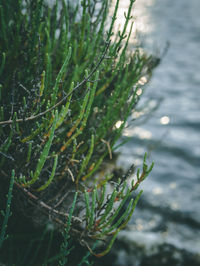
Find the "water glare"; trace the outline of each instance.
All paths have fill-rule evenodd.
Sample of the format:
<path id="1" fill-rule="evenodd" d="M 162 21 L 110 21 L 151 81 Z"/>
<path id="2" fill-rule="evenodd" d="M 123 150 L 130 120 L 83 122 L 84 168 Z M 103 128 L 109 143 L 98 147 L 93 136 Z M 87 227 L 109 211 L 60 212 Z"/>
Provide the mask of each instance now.
<path id="1" fill-rule="evenodd" d="M 171 119 L 167 116 L 163 116 L 160 120 L 160 122 L 162 125 L 166 125 L 169 124 L 170 120 Z"/>
<path id="2" fill-rule="evenodd" d="M 139 88 L 136 93 L 139 97 L 142 93 L 142 90 L 143 89 Z"/>
<path id="3" fill-rule="evenodd" d="M 143 129 L 139 127 L 135 127 L 133 128 L 128 128 L 124 130 L 123 135 L 124 136 L 131 137 L 136 136 L 140 138 L 141 139 L 151 139 L 152 135 L 152 133 L 150 131 Z"/>
<path id="4" fill-rule="evenodd" d="M 116 122 L 115 127 L 115 128 L 119 129 L 117 128 L 121 128 L 119 127 L 122 125 L 123 121 L 120 121 L 120 120 Z"/>
<path id="5" fill-rule="evenodd" d="M 164 194 L 163 193 L 163 189 L 160 187 L 155 187 L 153 190 L 153 194 L 156 195 Z"/>

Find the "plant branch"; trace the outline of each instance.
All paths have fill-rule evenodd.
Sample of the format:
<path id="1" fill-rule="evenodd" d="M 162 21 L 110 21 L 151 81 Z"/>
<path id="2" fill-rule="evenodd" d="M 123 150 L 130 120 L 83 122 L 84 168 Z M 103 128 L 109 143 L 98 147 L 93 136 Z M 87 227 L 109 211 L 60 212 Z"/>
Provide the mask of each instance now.
<path id="1" fill-rule="evenodd" d="M 72 91 L 65 96 L 58 102 L 53 106 L 43 112 L 39 113 L 40 114 L 29 116 L 31 117 L 16 119 L 15 121 L 11 119 L 10 119 L 6 121 L 0 121 L 0 125 L 12 124 L 14 122 L 18 123 L 31 121 L 36 119 L 55 109 L 57 107 L 64 103 L 70 95 L 74 93 L 75 89 L 76 90 L 87 82 L 89 81 L 92 76 L 97 70 L 101 64 L 105 57 L 109 47 L 110 43 L 110 41 L 109 40 L 106 44 L 105 50 L 103 52 L 99 60 L 93 69 L 88 76 L 83 79 Z"/>

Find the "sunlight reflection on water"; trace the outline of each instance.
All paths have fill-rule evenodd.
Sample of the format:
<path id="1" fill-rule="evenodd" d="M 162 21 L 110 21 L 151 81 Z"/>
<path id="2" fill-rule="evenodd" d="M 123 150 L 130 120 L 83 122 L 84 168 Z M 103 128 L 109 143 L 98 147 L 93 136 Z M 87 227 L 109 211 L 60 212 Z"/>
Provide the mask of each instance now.
<path id="1" fill-rule="evenodd" d="M 130 141 L 120 148 L 121 154 L 117 161 L 118 165 L 128 168 L 130 164 L 135 163 L 136 167 L 141 167 L 144 152 L 149 151 L 150 161 L 155 160 L 155 166 L 151 174 L 141 186 L 144 191 L 141 201 L 144 205 L 144 209 L 137 208 L 130 227 L 141 232 L 148 230 L 155 236 L 159 226 L 164 227 L 167 233 L 167 240 L 175 246 L 183 248 L 191 252 L 199 252 L 200 242 L 199 226 L 200 216 L 199 209 L 200 195 L 199 175 L 200 157 L 200 96 L 199 92 L 200 82 L 198 71 L 200 59 L 199 47 L 200 39 L 199 31 L 200 25 L 200 18 L 196 11 L 200 9 L 200 0 L 188 0 L 165 0 L 137 0 L 134 6 L 133 15 L 136 20 L 131 40 L 133 49 L 138 36 L 143 48 L 148 52 L 162 54 L 158 52 L 163 50 L 168 40 L 171 42 L 169 50 L 155 71 L 145 93 L 141 99 L 146 109 L 139 108 L 132 113 L 129 126 L 123 131 L 123 140 L 128 137 Z M 145 124 L 139 123 L 141 118 L 150 111 L 144 101 L 148 99 L 155 102 L 161 98 L 163 99 L 160 106 Z M 123 13 L 129 2 L 124 0 L 122 4 L 122 11 L 118 14 L 118 18 L 123 26 L 124 18 Z M 196 232 L 190 223 L 190 219 L 199 228 Z M 157 217 L 150 226 L 150 218 Z"/>
<path id="2" fill-rule="evenodd" d="M 150 6 L 154 5 L 155 1 L 156 0 L 149 0 L 145 2 L 137 1 L 134 4 L 131 14 L 133 17 L 134 24 L 133 27 L 133 31 L 132 35 L 134 36 L 132 41 L 135 40 L 135 35 L 136 33 L 140 35 L 145 33 L 150 32 L 153 30 L 153 24 L 149 23 L 150 21 L 150 17 L 148 11 L 147 13 L 147 8 Z M 117 20 L 115 26 L 115 32 L 116 34 L 118 30 L 122 30 L 125 22 L 125 18 L 124 13 L 128 13 L 127 12 L 129 5 L 129 1 L 120 1 L 119 5 L 119 9 L 117 15 Z M 113 1 L 111 6 L 110 13 L 113 14 L 116 1 L 117 0 Z M 127 33 L 129 32 L 131 23 L 130 22 L 127 28 Z"/>
<path id="3" fill-rule="evenodd" d="M 135 136 L 139 137 L 141 139 L 150 139 L 152 137 L 152 133 L 151 132 L 140 127 L 133 127 L 135 128 L 130 128 L 124 129 L 123 134 L 123 136 L 129 137 L 133 136 L 131 137 Z"/>

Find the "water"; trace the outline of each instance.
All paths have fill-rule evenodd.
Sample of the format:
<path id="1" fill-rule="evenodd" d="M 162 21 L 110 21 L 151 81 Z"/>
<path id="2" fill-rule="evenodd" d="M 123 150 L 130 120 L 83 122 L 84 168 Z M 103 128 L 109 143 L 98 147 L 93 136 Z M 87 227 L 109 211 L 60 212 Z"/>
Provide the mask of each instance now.
<path id="1" fill-rule="evenodd" d="M 137 0 L 133 13 L 136 18 L 136 27 L 146 51 L 156 53 L 162 53 L 167 43 L 170 42 L 170 46 L 161 63 L 155 71 L 151 81 L 148 85 L 143 100 L 150 99 L 150 106 L 161 101 L 159 108 L 152 114 L 150 119 L 144 124 L 133 122 L 124 132 L 123 138 L 131 137 L 130 142 L 120 149 L 121 154 L 118 160 L 118 164 L 127 167 L 133 162 L 137 165 L 141 165 L 143 153 L 149 151 L 149 161 L 154 160 L 155 166 L 150 176 L 142 185 L 144 193 L 127 232 L 122 232 L 120 238 L 132 237 L 131 241 L 136 243 L 143 241 L 146 245 L 146 251 L 149 246 L 163 243 L 173 246 L 174 250 L 183 250 L 183 254 L 189 252 L 199 258 L 200 254 L 200 72 L 200 0 Z M 123 1 L 122 14 L 130 1 Z M 118 19 L 123 18 L 120 14 Z M 118 263 L 117 265 L 127 265 Z"/>

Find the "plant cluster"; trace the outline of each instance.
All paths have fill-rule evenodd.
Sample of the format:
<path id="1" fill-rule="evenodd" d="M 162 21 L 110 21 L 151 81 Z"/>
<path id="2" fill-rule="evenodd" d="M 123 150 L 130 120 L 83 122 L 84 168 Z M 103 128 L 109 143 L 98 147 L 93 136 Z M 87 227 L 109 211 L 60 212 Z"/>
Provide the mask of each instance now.
<path id="1" fill-rule="evenodd" d="M 142 78 L 149 79 L 151 75 L 153 58 L 136 47 L 131 53 L 127 50 L 133 24 L 131 14 L 134 0 L 130 0 L 130 4 L 126 14 L 124 28 L 112 41 L 114 25 L 120 0 L 116 0 L 115 9 L 109 26 L 107 28 L 109 4 L 108 0 L 83 0 L 72 3 L 64 0 L 57 0 L 51 5 L 43 0 L 0 0 L 0 19 L 1 23 L 0 32 L 0 104 L 0 178 L 1 186 L 6 190 L 7 181 L 11 179 L 8 201 L 1 231 L 0 246 L 5 238 L 5 231 L 10 211 L 10 203 L 13 185 L 14 189 L 15 202 L 25 213 L 31 210 L 32 220 L 41 224 L 45 224 L 49 218 L 63 233 L 64 239 L 62 250 L 67 250 L 69 236 L 75 237 L 94 254 L 89 245 L 91 239 L 99 240 L 111 235 L 111 239 L 104 251 L 100 252 L 95 256 L 103 256 L 109 251 L 118 233 L 128 222 L 133 212 L 141 192 L 133 198 L 132 193 L 146 177 L 154 166 L 147 167 L 145 154 L 142 172 L 137 171 L 137 180 L 127 181 L 133 173 L 133 166 L 125 176 L 117 178 L 111 174 L 105 174 L 103 177 L 97 174 L 104 169 L 106 162 L 112 159 L 115 148 L 131 111 L 135 109 L 145 85 L 140 82 Z M 61 265 L 66 265 L 68 251 L 60 261 Z M 130 32 L 126 35 L 128 23 L 132 23 Z"/>

